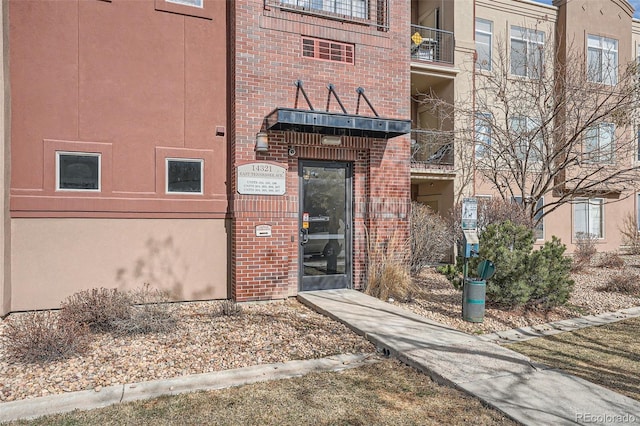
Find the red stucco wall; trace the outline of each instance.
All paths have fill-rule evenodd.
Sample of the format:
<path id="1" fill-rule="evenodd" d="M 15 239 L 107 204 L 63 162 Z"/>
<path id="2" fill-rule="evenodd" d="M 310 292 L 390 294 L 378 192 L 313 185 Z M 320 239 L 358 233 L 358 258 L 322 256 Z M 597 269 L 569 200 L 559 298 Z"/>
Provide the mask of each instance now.
<path id="1" fill-rule="evenodd" d="M 226 136 L 216 135 L 216 128 L 227 127 L 226 2 L 206 1 L 216 7 L 211 19 L 158 10 L 165 0 L 71 0 L 41 1 L 10 1 L 9 8 L 10 71 L 11 79 L 12 142 L 11 209 L 13 217 L 37 216 L 166 217 L 224 217 L 227 210 L 226 167 Z M 103 162 L 101 193 L 69 193 L 55 191 L 55 150 L 61 148 L 74 151 L 101 152 Z M 166 195 L 164 185 L 164 156 L 205 158 L 204 195 Z"/>

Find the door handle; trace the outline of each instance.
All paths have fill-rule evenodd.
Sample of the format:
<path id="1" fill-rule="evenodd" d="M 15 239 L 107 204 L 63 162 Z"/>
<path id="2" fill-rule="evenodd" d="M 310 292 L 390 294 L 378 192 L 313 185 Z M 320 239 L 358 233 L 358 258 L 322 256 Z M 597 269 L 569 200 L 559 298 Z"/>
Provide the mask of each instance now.
<path id="1" fill-rule="evenodd" d="M 308 233 L 308 229 L 304 228 L 302 228 L 300 229 L 301 245 L 303 245 L 307 244 L 309 240 Z"/>

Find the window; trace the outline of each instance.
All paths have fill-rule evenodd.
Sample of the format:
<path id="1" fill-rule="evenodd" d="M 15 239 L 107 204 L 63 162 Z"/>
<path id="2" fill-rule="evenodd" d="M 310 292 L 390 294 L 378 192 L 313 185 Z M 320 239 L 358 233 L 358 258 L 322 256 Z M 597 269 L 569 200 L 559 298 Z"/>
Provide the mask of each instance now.
<path id="1" fill-rule="evenodd" d="M 489 154 L 491 145 L 492 137 L 491 123 L 493 118 L 491 113 L 476 113 L 475 122 L 475 152 L 476 158 L 481 158 Z"/>
<path id="2" fill-rule="evenodd" d="M 56 190 L 87 191 L 100 191 L 100 154 L 96 153 L 62 152 L 56 152 Z"/>
<path id="3" fill-rule="evenodd" d="M 640 161 L 640 125 L 636 125 L 636 161 Z"/>
<path id="4" fill-rule="evenodd" d="M 544 197 L 541 197 L 536 204 L 536 210 L 534 214 L 534 221 L 538 222 L 534 229 L 536 238 L 538 240 L 544 240 L 544 217 L 543 219 L 544 211 Z"/>
<path id="5" fill-rule="evenodd" d="M 216 0 L 154 0 L 155 10 L 165 12 L 204 19 L 213 20 L 215 12 Z"/>
<path id="6" fill-rule="evenodd" d="M 587 62 L 587 76 L 589 81 L 611 85 L 617 84 L 618 52 L 618 40 L 598 36 L 588 35 Z"/>
<path id="7" fill-rule="evenodd" d="M 354 62 L 354 46 L 349 44 L 342 43 L 319 39 L 314 38 L 302 37 L 302 53 L 304 57 L 313 58 L 323 60 L 353 64 Z"/>
<path id="8" fill-rule="evenodd" d="M 586 130 L 584 141 L 584 152 L 585 160 L 593 162 L 613 162 L 613 150 L 615 126 L 611 123 L 602 123 Z"/>
<path id="9" fill-rule="evenodd" d="M 543 217 L 544 211 L 544 197 L 541 197 L 536 203 L 534 217 L 534 222 L 538 222 L 534 229 L 534 235 L 537 240 L 544 240 L 544 221 Z M 522 196 L 513 196 L 512 201 L 522 205 Z"/>
<path id="10" fill-rule="evenodd" d="M 593 199 L 579 198 L 574 201 L 573 207 L 574 213 L 574 237 L 580 238 L 582 236 L 590 235 L 597 238 L 603 238 L 604 223 L 603 210 L 603 199 Z"/>
<path id="11" fill-rule="evenodd" d="M 509 119 L 510 131 L 513 137 L 513 146 L 515 157 L 522 161 L 541 161 L 543 152 L 543 138 L 538 120 L 527 117 L 513 117 Z"/>
<path id="12" fill-rule="evenodd" d="M 168 158 L 166 161 L 166 193 L 203 194 L 203 159 L 174 159 Z"/>
<path id="13" fill-rule="evenodd" d="M 203 1 L 205 0 L 165 0 L 170 3 L 171 3 L 200 8 L 203 8 Z"/>
<path id="14" fill-rule="evenodd" d="M 636 224 L 638 230 L 640 231 L 640 194 L 637 194 L 637 202 L 636 209 L 637 213 Z"/>
<path id="15" fill-rule="evenodd" d="M 475 42 L 477 58 L 476 63 L 476 68 L 483 70 L 492 70 L 492 23 L 493 22 L 477 18 L 475 22 Z"/>
<path id="16" fill-rule="evenodd" d="M 368 0 L 280 0 L 280 4 L 294 6 L 302 9 L 326 12 L 338 15 L 356 18 L 368 18 Z"/>
<path id="17" fill-rule="evenodd" d="M 543 71 L 544 59 L 543 61 L 545 36 L 544 32 L 512 26 L 511 29 L 511 55 L 510 59 L 511 67 L 511 73 L 514 75 L 532 78 L 539 78 L 543 75 Z"/>

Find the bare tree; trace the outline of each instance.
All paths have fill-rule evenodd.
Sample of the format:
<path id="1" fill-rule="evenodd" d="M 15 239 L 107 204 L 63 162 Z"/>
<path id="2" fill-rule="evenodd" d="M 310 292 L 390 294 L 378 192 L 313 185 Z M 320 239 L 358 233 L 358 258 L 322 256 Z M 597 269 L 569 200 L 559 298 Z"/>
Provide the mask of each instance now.
<path id="1" fill-rule="evenodd" d="M 475 72 L 473 93 L 463 94 L 464 99 L 445 106 L 443 101 L 425 93 L 421 100 L 439 111 L 452 110 L 461 128 L 456 129 L 456 145 L 460 156 L 474 161 L 475 178 L 489 183 L 504 201 L 518 199 L 520 207 L 536 222 L 576 197 L 592 194 L 615 195 L 608 200 L 619 200 L 627 197 L 640 176 L 640 171 L 634 160 L 637 151 L 634 126 L 636 104 L 640 98 L 640 87 L 637 63 L 618 64 L 617 50 L 605 40 L 600 50 L 589 51 L 587 59 L 584 53 L 586 49 L 568 44 L 561 49 L 544 39 L 544 34 L 534 29 L 521 29 L 523 42 L 510 44 L 509 51 L 504 40 L 498 40 L 490 66 L 485 63 L 482 71 Z"/>

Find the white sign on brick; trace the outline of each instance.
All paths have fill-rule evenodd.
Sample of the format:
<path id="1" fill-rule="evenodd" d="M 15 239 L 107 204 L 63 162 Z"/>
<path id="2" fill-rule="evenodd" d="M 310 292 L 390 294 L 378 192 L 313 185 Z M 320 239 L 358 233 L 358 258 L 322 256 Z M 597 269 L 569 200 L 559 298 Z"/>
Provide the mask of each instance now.
<path id="1" fill-rule="evenodd" d="M 286 192 L 286 168 L 268 163 L 249 163 L 237 167 L 237 178 L 238 186 L 237 193 L 246 195 L 284 195 Z"/>

